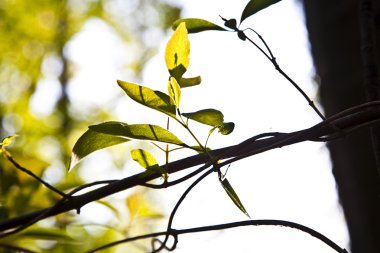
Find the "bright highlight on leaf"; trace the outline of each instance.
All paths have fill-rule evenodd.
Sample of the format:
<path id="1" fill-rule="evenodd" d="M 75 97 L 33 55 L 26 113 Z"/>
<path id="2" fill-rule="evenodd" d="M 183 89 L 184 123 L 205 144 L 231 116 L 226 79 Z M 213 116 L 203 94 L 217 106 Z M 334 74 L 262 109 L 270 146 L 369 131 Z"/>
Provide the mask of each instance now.
<path id="1" fill-rule="evenodd" d="M 250 218 L 249 214 L 248 213 L 240 200 L 238 196 L 227 179 L 222 179 L 224 180 L 220 181 L 224 189 L 235 205 L 246 215 Z"/>
<path id="2" fill-rule="evenodd" d="M 98 150 L 115 145 L 126 142 L 131 140 L 121 137 L 100 133 L 89 129 L 78 139 L 73 148 L 70 160 L 68 171 L 69 171 L 77 164 L 86 156 Z"/>
<path id="3" fill-rule="evenodd" d="M 157 161 L 153 155 L 149 152 L 145 150 L 141 149 L 133 149 L 135 150 L 131 150 L 131 155 L 132 159 L 145 169 L 154 172 L 160 173 L 166 180 L 168 177 L 167 172 L 162 168 L 159 166 Z"/>
<path id="4" fill-rule="evenodd" d="M 176 106 L 172 102 L 171 98 L 166 94 L 162 92 L 153 90 L 149 88 L 128 82 L 117 80 L 119 85 L 126 93 L 130 98 L 141 104 L 153 109 L 164 113 L 176 119 Z"/>
<path id="5" fill-rule="evenodd" d="M 280 1 L 281 0 L 250 0 L 243 11 L 240 23 L 242 23 L 245 19 L 254 14 L 266 8 L 271 5 L 276 3 Z"/>
<path id="6" fill-rule="evenodd" d="M 159 126 L 148 124 L 133 124 L 129 125 L 123 122 L 119 122 L 111 121 L 112 122 L 107 122 L 96 125 L 89 126 L 90 129 L 97 132 L 116 136 L 120 136 L 134 139 L 143 140 L 157 141 L 166 143 L 173 144 L 185 147 L 189 147 L 172 133 L 169 131 Z"/>
<path id="7" fill-rule="evenodd" d="M 182 19 L 176 20 L 173 24 L 173 29 L 177 29 L 177 28 L 182 22 L 186 23 L 186 27 L 189 33 L 196 33 L 204 31 L 214 30 L 219 31 L 225 31 L 227 30 L 213 23 L 203 19 L 193 18 L 185 18 L 187 19 Z"/>
<path id="8" fill-rule="evenodd" d="M 5 147 L 10 145 L 12 144 L 14 140 L 18 135 L 11 135 L 13 136 L 9 136 L 5 138 L 4 138 L 0 144 L 1 149 L 5 148 Z"/>
<path id="9" fill-rule="evenodd" d="M 173 101 L 176 107 L 179 108 L 180 101 L 181 97 L 181 91 L 180 86 L 174 77 L 170 77 L 168 84 L 168 92 L 170 97 Z"/>
<path id="10" fill-rule="evenodd" d="M 196 112 L 188 113 L 182 113 L 183 116 L 195 121 L 212 126 L 217 126 L 222 125 L 224 120 L 224 116 L 220 111 L 213 109 L 203 109 L 205 110 L 200 110 Z"/>
<path id="11" fill-rule="evenodd" d="M 185 22 L 181 22 L 167 44 L 165 54 L 165 60 L 167 68 L 169 71 L 170 75 L 174 77 L 178 80 L 180 80 L 182 76 L 186 71 L 189 65 L 190 44 L 186 27 Z"/>

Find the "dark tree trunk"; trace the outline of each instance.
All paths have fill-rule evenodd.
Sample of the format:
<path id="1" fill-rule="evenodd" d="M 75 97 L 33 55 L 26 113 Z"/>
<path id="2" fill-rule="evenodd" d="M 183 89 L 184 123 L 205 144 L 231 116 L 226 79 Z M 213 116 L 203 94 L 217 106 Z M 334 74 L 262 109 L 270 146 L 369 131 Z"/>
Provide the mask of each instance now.
<path id="1" fill-rule="evenodd" d="M 320 82 L 320 98 L 327 117 L 352 106 L 366 102 L 366 93 L 364 85 L 364 68 L 362 62 L 360 16 L 360 0 L 304 0 L 304 8 L 314 62 Z M 369 130 L 363 130 L 340 140 L 328 143 L 333 165 L 333 171 L 338 187 L 339 194 L 347 222 L 351 240 L 351 253 L 380 253 L 380 206 L 379 177 L 376 166 Z M 375 22 L 377 49 L 380 48 L 380 1 L 374 0 Z M 379 50 L 376 55 L 378 62 L 380 59 Z"/>

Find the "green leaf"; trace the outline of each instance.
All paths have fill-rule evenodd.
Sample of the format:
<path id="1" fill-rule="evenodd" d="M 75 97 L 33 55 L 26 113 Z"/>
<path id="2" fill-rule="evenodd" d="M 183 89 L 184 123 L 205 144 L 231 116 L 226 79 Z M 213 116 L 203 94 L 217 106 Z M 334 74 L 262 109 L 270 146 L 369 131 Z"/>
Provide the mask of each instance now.
<path id="1" fill-rule="evenodd" d="M 204 31 L 214 30 L 221 31 L 227 31 L 227 30 L 213 23 L 203 19 L 193 18 L 187 18 L 185 19 L 180 19 L 176 20 L 173 24 L 173 29 L 177 29 L 178 26 L 183 22 L 187 23 L 186 24 L 186 27 L 189 33 L 196 33 Z"/>
<path id="2" fill-rule="evenodd" d="M 266 8 L 271 5 L 276 3 L 280 1 L 281 0 L 250 0 L 243 11 L 240 23 L 242 23 L 245 19 L 254 14 Z"/>
<path id="3" fill-rule="evenodd" d="M 131 151 L 131 156 L 133 160 L 140 164 L 143 168 L 147 169 L 158 166 L 157 160 L 155 158 L 151 153 L 145 150 L 141 149 L 134 149 L 132 150 Z"/>
<path id="4" fill-rule="evenodd" d="M 231 133 L 232 132 L 233 132 L 235 125 L 233 122 L 228 122 L 224 123 L 222 125 L 218 126 L 218 131 L 223 135 L 227 135 Z"/>
<path id="5" fill-rule="evenodd" d="M 179 108 L 180 101 L 181 97 L 181 91 L 180 86 L 174 77 L 170 77 L 168 84 L 168 92 L 170 97 L 173 101 L 176 107 Z"/>
<path id="6" fill-rule="evenodd" d="M 202 81 L 200 76 L 195 76 L 197 77 L 189 78 L 183 78 L 183 77 L 180 79 L 179 84 L 181 88 L 185 88 L 197 85 L 199 85 L 201 82 Z"/>
<path id="7" fill-rule="evenodd" d="M 228 195 L 236 206 L 246 215 L 250 218 L 250 217 L 236 193 L 231 185 L 226 178 L 221 181 L 221 183 L 224 189 L 227 193 Z"/>
<path id="8" fill-rule="evenodd" d="M 81 159 L 95 151 L 108 147 L 129 141 L 129 139 L 124 138 L 116 136 L 100 133 L 89 129 L 78 139 L 73 148 L 70 160 L 69 167 L 69 171 L 77 164 L 79 163 Z"/>
<path id="9" fill-rule="evenodd" d="M 168 95 L 164 93 L 159 91 L 155 91 L 149 88 L 132 83 L 122 81 L 118 80 L 119 86 L 125 91 L 128 96 L 137 102 L 148 107 L 153 109 L 164 113 L 176 119 L 176 106 L 172 103 L 171 99 Z"/>
<path id="10" fill-rule="evenodd" d="M 143 140 L 157 141 L 166 143 L 180 145 L 178 146 L 189 147 L 185 144 L 172 133 L 169 131 L 159 126 L 148 124 L 133 124 L 129 125 L 125 123 L 121 122 L 116 122 L 112 121 L 110 122 L 106 122 L 96 125 L 89 126 L 90 129 L 97 132 L 112 135 L 125 137 L 134 139 Z"/>
<path id="11" fill-rule="evenodd" d="M 18 236 L 26 238 L 31 238 L 43 240 L 49 240 L 63 242 L 74 242 L 75 240 L 64 232 L 66 231 L 52 228 L 45 228 L 39 227 L 37 228 L 30 228 L 27 230 L 18 235 Z"/>
<path id="12" fill-rule="evenodd" d="M 167 173 L 164 169 L 159 166 L 157 161 L 153 155 L 149 152 L 145 150 L 141 149 L 133 149 L 135 150 L 131 150 L 131 156 L 133 160 L 137 162 L 141 166 L 147 170 L 160 173 L 163 177 L 167 179 L 168 178 Z"/>
<path id="13" fill-rule="evenodd" d="M 223 124 L 224 117 L 222 113 L 220 111 L 213 109 L 203 109 L 205 110 L 200 110 L 196 112 L 188 113 L 182 113 L 183 116 L 195 121 L 212 126 L 218 126 Z"/>
<path id="14" fill-rule="evenodd" d="M 167 44 L 165 54 L 165 60 L 167 68 L 172 76 L 179 80 L 186 71 L 189 65 L 190 44 L 186 27 L 185 22 L 181 22 Z"/>

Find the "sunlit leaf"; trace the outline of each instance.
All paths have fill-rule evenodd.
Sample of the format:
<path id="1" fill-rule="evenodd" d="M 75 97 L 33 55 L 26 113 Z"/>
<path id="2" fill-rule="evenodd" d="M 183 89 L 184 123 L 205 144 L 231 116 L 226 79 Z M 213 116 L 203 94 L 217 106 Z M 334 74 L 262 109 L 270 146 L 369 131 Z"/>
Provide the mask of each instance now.
<path id="1" fill-rule="evenodd" d="M 5 138 L 4 138 L 0 144 L 1 147 L 5 147 L 10 145 L 14 142 L 12 141 L 19 135 L 11 135 L 13 136 L 9 136 Z"/>
<path id="2" fill-rule="evenodd" d="M 182 113 L 183 116 L 195 121 L 212 126 L 218 126 L 222 124 L 223 124 L 224 117 L 222 113 L 220 111 L 213 109 L 203 109 L 205 110 L 200 110 L 196 112 L 188 113 Z"/>
<path id="3" fill-rule="evenodd" d="M 148 107 L 153 109 L 164 113 L 172 117 L 176 118 L 176 106 L 172 103 L 171 99 L 168 95 L 164 93 L 159 91 L 155 91 L 149 88 L 135 84 L 118 80 L 119 86 L 125 91 L 128 96 L 137 102 Z"/>
<path id="4" fill-rule="evenodd" d="M 135 149 L 131 150 L 131 155 L 132 159 L 140 164 L 143 168 L 148 169 L 152 167 L 158 166 L 158 163 L 154 156 L 149 152 L 145 150 L 141 149 Z"/>
<path id="5" fill-rule="evenodd" d="M 124 138 L 117 136 L 100 133 L 89 129 L 78 139 L 73 148 L 70 161 L 69 167 L 69 171 L 86 156 L 98 150 L 115 145 L 129 141 L 129 139 Z"/>
<path id="6" fill-rule="evenodd" d="M 219 133 L 224 134 L 222 135 L 227 135 L 231 133 L 232 132 L 233 132 L 235 125 L 233 122 L 228 122 L 224 123 L 222 125 L 218 126 L 218 129 Z"/>
<path id="7" fill-rule="evenodd" d="M 165 56 L 165 60 L 167 68 L 172 76 L 179 80 L 186 71 L 189 65 L 190 44 L 186 27 L 185 22 L 181 22 L 178 26 L 176 30 L 170 39 L 166 46 Z"/>
<path id="8" fill-rule="evenodd" d="M 199 85 L 201 82 L 202 81 L 200 76 L 195 76 L 197 77 L 188 78 L 184 78 L 182 77 L 179 82 L 180 87 L 183 88 L 189 87 L 197 85 Z"/>
<path id="9" fill-rule="evenodd" d="M 181 97 L 181 90 L 180 86 L 174 77 L 170 77 L 170 78 L 168 82 L 168 91 L 169 95 L 173 101 L 176 107 L 179 108 L 180 101 Z"/>
<path id="10" fill-rule="evenodd" d="M 178 145 L 180 146 L 189 147 L 177 138 L 174 134 L 167 130 L 159 126 L 148 124 L 132 124 L 130 125 L 122 122 L 118 122 L 110 121 L 112 122 L 107 122 L 96 125 L 89 126 L 90 129 L 97 132 L 112 135 L 125 137 L 134 139 L 156 141 Z"/>
<path id="11" fill-rule="evenodd" d="M 173 29 L 177 29 L 178 26 L 183 22 L 187 23 L 186 24 L 186 27 L 189 33 L 196 33 L 204 31 L 214 30 L 219 31 L 225 31 L 227 30 L 213 23 L 203 19 L 193 18 L 185 18 L 187 19 L 182 19 L 176 20 L 173 24 Z"/>
<path id="12" fill-rule="evenodd" d="M 271 5 L 276 3 L 280 1 L 281 0 L 250 0 L 243 11 L 242 14 L 240 23 L 242 23 L 245 19 L 254 14 L 266 8 Z"/>
<path id="13" fill-rule="evenodd" d="M 249 217 L 250 217 L 248 213 L 244 207 L 238 196 L 231 185 L 226 178 L 221 181 L 221 183 L 224 189 L 233 202 L 243 213 Z"/>
<path id="14" fill-rule="evenodd" d="M 141 166 L 147 170 L 148 170 L 162 174 L 163 177 L 167 179 L 168 177 L 167 173 L 164 169 L 159 166 L 157 161 L 153 155 L 149 152 L 145 150 L 141 149 L 133 149 L 135 150 L 131 150 L 131 156 L 133 160 L 137 162 Z"/>

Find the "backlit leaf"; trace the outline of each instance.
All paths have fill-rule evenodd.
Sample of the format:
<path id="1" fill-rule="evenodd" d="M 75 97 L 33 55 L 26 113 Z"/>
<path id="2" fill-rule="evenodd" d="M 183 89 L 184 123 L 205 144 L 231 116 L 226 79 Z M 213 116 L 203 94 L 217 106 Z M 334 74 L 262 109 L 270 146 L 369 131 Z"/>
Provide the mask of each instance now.
<path id="1" fill-rule="evenodd" d="M 9 136 L 5 138 L 4 138 L 0 144 L 1 147 L 5 147 L 10 145 L 14 142 L 12 141 L 19 135 L 11 135 L 13 136 Z"/>
<path id="2" fill-rule="evenodd" d="M 181 91 L 180 86 L 174 77 L 170 77 L 168 84 L 168 91 L 169 95 L 173 101 L 176 107 L 179 108 L 180 101 L 181 97 Z"/>
<path id="3" fill-rule="evenodd" d="M 271 5 L 276 3 L 280 1 L 281 0 L 250 0 L 243 11 L 240 23 L 244 22 L 242 21 L 244 20 L 250 16 L 266 8 Z"/>
<path id="4" fill-rule="evenodd" d="M 167 130 L 159 126 L 148 124 L 132 124 L 130 125 L 122 122 L 118 122 L 110 121 L 112 122 L 107 122 L 96 125 L 89 126 L 90 129 L 97 132 L 112 135 L 125 137 L 134 139 L 156 141 L 178 145 L 180 146 L 189 147 L 177 138 L 174 134 Z"/>
<path id="5" fill-rule="evenodd" d="M 159 91 L 155 91 L 149 88 L 132 83 L 127 82 L 118 80 L 119 86 L 125 91 L 128 96 L 137 102 L 148 107 L 153 109 L 164 113 L 174 118 L 176 117 L 176 106 L 172 103 L 171 99 L 168 95 L 164 93 Z"/>
<path id="6" fill-rule="evenodd" d="M 182 113 L 183 116 L 195 121 L 212 126 L 218 126 L 222 124 L 223 124 L 224 117 L 222 113 L 220 111 L 213 109 L 203 109 L 205 110 L 200 110 L 196 112 L 188 113 Z"/>
<path id="7" fill-rule="evenodd" d="M 231 133 L 234 129 L 235 125 L 233 122 L 227 122 L 225 123 L 221 124 L 223 125 L 218 126 L 218 129 L 219 133 L 224 134 L 222 135 L 227 135 Z"/>
<path id="8" fill-rule="evenodd" d="M 189 65 L 190 44 L 186 27 L 185 22 L 181 22 L 178 26 L 176 30 L 170 39 L 166 46 L 165 56 L 165 60 L 167 68 L 172 76 L 179 80 L 186 71 Z"/>
<path id="9" fill-rule="evenodd" d="M 178 26 L 183 22 L 187 23 L 186 24 L 186 27 L 189 33 L 196 33 L 204 31 L 214 30 L 219 31 L 225 31 L 227 30 L 213 23 L 203 19 L 193 18 L 185 18 L 187 19 L 182 19 L 176 20 L 173 24 L 173 29 L 177 29 Z"/>
<path id="10" fill-rule="evenodd" d="M 124 138 L 117 136 L 100 133 L 89 129 L 78 139 L 73 148 L 70 161 L 69 167 L 69 171 L 82 159 L 93 152 L 101 149 L 115 145 L 129 141 L 129 139 Z"/>
<path id="11" fill-rule="evenodd" d="M 167 173 L 164 169 L 159 166 L 157 161 L 153 155 L 149 152 L 145 150 L 141 149 L 134 149 L 132 150 L 131 151 L 131 155 L 132 159 L 145 169 L 148 170 L 162 174 L 163 177 L 167 179 Z"/>
<path id="12" fill-rule="evenodd" d="M 195 76 L 197 77 L 188 78 L 184 78 L 182 77 L 179 82 L 180 87 L 183 88 L 189 87 L 197 85 L 199 85 L 201 82 L 202 81 L 200 76 Z"/>
<path id="13" fill-rule="evenodd" d="M 224 189 L 233 202 L 243 213 L 249 217 L 250 217 L 248 213 L 244 207 L 238 196 L 227 179 L 223 179 L 221 182 L 222 185 Z"/>
<path id="14" fill-rule="evenodd" d="M 133 160 L 140 164 L 143 168 L 148 169 L 151 167 L 156 166 L 158 166 L 157 160 L 155 158 L 151 153 L 145 150 L 141 149 L 134 149 L 132 150 L 131 151 L 131 156 Z"/>

